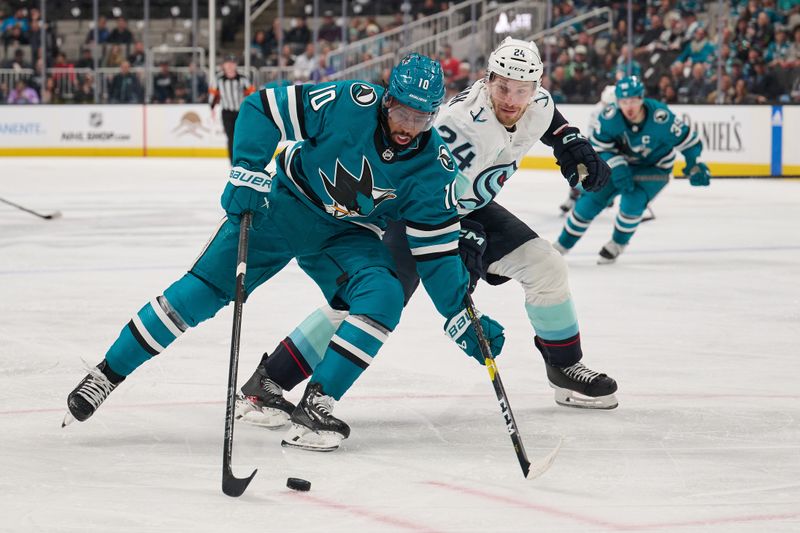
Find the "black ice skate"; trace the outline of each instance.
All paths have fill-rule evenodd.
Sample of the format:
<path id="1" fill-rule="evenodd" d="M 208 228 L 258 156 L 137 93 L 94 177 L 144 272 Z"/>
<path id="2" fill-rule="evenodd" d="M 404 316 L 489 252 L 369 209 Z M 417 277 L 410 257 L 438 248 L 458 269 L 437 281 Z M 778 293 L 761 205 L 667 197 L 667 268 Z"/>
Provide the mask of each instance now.
<path id="1" fill-rule="evenodd" d="M 291 416 L 292 425 L 281 444 L 285 447 L 291 447 L 314 451 L 332 451 L 338 448 L 342 440 L 348 438 L 351 430 L 346 423 L 332 415 L 334 399 L 330 396 L 325 395 L 320 384 L 310 382 L 301 401 L 294 410 Z"/>
<path id="2" fill-rule="evenodd" d="M 242 386 L 240 391 L 237 395 L 235 410 L 235 418 L 244 422 L 271 429 L 277 429 L 287 424 L 295 405 L 283 398 L 283 388 L 271 379 L 270 379 L 263 364 L 259 364 L 256 370 L 249 380 Z"/>
<path id="3" fill-rule="evenodd" d="M 88 374 L 68 396 L 67 403 L 69 411 L 62 422 L 62 428 L 75 420 L 84 421 L 91 417 L 97 409 L 124 378 L 115 374 L 109 369 L 105 360 L 95 367 L 90 369 Z M 113 383 L 105 373 L 108 372 L 117 378 Z"/>
<path id="4" fill-rule="evenodd" d="M 565 216 L 574 206 L 581 193 L 576 189 L 570 189 L 569 194 L 567 198 L 559 207 L 559 208 Z"/>
<path id="5" fill-rule="evenodd" d="M 618 403 L 614 393 L 617 389 L 616 381 L 605 374 L 594 372 L 579 362 L 567 367 L 561 368 L 545 363 L 548 378 L 551 386 L 555 392 L 555 401 L 560 405 L 571 407 L 595 409 L 612 409 L 617 407 Z"/>
<path id="6" fill-rule="evenodd" d="M 601 265 L 614 263 L 619 255 L 623 252 L 627 245 L 621 245 L 612 240 L 603 246 L 599 253 L 597 264 Z"/>

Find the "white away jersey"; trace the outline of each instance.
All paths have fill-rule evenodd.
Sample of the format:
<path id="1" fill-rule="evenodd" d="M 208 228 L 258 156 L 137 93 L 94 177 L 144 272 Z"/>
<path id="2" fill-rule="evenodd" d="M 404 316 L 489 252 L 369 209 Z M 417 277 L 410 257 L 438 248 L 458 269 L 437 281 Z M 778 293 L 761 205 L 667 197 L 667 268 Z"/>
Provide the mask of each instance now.
<path id="1" fill-rule="evenodd" d="M 553 119 L 554 107 L 550 94 L 544 89 L 540 88 L 523 116 L 517 123 L 513 132 L 509 132 L 497 119 L 491 109 L 485 80 L 479 80 L 472 86 L 456 96 L 441 110 L 436 120 L 435 125 L 441 136 L 448 145 L 460 169 L 457 181 L 457 191 L 459 206 L 459 214 L 464 215 L 489 203 L 519 166 L 520 161 L 548 129 Z"/>

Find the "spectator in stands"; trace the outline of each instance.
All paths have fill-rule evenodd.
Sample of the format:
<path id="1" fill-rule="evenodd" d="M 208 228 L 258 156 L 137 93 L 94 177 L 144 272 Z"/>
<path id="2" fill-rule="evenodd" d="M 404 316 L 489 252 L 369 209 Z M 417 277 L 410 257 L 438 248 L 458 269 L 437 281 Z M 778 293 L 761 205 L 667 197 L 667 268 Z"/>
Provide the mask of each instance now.
<path id="1" fill-rule="evenodd" d="M 447 87 L 448 90 L 455 94 L 462 92 L 472 83 L 471 72 L 471 67 L 469 63 L 463 60 L 459 65 L 459 69 L 458 74 L 454 75 Z"/>
<path id="2" fill-rule="evenodd" d="M 32 66 L 29 63 L 25 61 L 24 54 L 23 50 L 18 48 L 14 52 L 13 57 L 10 58 L 3 62 L 2 67 L 4 69 L 12 69 L 16 71 L 28 69 Z"/>
<path id="3" fill-rule="evenodd" d="M 297 56 L 294 61 L 294 76 L 296 80 L 309 81 L 311 72 L 316 66 L 315 55 L 315 47 L 313 43 L 307 43 L 304 53 Z"/>
<path id="4" fill-rule="evenodd" d="M 594 37 L 584 31 L 577 35 L 577 44 L 575 47 L 575 53 L 582 53 L 584 57 L 583 61 L 587 66 L 590 72 L 596 71 L 599 66 L 601 61 L 595 47 Z"/>
<path id="5" fill-rule="evenodd" d="M 426 17 L 437 13 L 439 10 L 434 0 L 425 0 L 419 12 Z"/>
<path id="6" fill-rule="evenodd" d="M 562 103 L 566 101 L 566 98 L 563 89 L 563 87 L 566 81 L 565 67 L 558 65 L 553 69 L 550 81 L 550 88 L 548 89 L 555 103 Z"/>
<path id="7" fill-rule="evenodd" d="M 636 45 L 634 52 L 636 54 L 647 52 L 653 52 L 659 45 L 663 46 L 659 39 L 665 30 L 662 19 L 659 14 L 655 13 L 649 17 L 649 27 L 642 35 Z"/>
<path id="8" fill-rule="evenodd" d="M 266 32 L 262 30 L 258 30 L 254 35 L 250 45 L 251 49 L 251 64 L 254 66 L 265 66 L 270 53 L 270 47 L 266 37 Z"/>
<path id="9" fill-rule="evenodd" d="M 621 54 L 617 60 L 616 71 L 615 75 L 621 73 L 627 76 L 636 76 L 641 78 L 642 69 L 640 63 L 633 58 L 630 46 L 626 44 L 621 47 Z M 628 61 L 630 61 L 630 73 L 628 67 Z"/>
<path id="10" fill-rule="evenodd" d="M 186 86 L 190 97 L 191 97 L 193 80 L 196 80 L 196 97 L 194 100 L 195 103 L 204 103 L 208 101 L 208 91 L 209 87 L 205 72 L 201 69 L 198 69 L 194 62 L 190 62 L 189 67 L 189 73 L 186 80 Z"/>
<path id="11" fill-rule="evenodd" d="M 758 103 L 772 103 L 777 102 L 780 95 L 784 92 L 778 79 L 774 72 L 767 70 L 766 64 L 764 60 L 760 58 L 754 63 L 754 74 L 749 89 L 751 93 L 757 96 Z"/>
<path id="12" fill-rule="evenodd" d="M 23 8 L 18 8 L 13 16 L 11 16 L 5 19 L 0 26 L 0 34 L 5 35 L 15 27 L 19 27 L 22 34 L 29 32 L 29 23 L 26 14 L 26 10 Z"/>
<path id="13" fill-rule="evenodd" d="M 457 58 L 453 57 L 451 44 L 445 43 L 439 54 L 439 61 L 442 67 L 445 80 L 445 84 L 451 82 L 452 78 L 458 74 L 460 61 Z"/>
<path id="14" fill-rule="evenodd" d="M 282 67 L 286 67 L 293 66 L 295 62 L 295 57 L 292 52 L 291 46 L 288 44 L 284 44 L 283 48 L 280 55 L 278 59 L 278 66 Z"/>
<path id="15" fill-rule="evenodd" d="M 119 67 L 125 59 L 121 46 L 118 44 L 114 44 L 110 46 L 110 47 L 104 61 L 104 64 L 106 67 L 113 68 Z"/>
<path id="16" fill-rule="evenodd" d="M 585 73 L 585 65 L 581 63 L 577 63 L 573 67 L 572 77 L 565 81 L 563 85 L 563 90 L 568 102 L 575 103 L 595 103 L 599 98 L 595 88 L 596 84 L 594 80 Z"/>
<path id="17" fill-rule="evenodd" d="M 715 88 L 707 97 L 706 103 L 710 104 L 732 104 L 735 94 L 735 90 L 733 86 L 731 75 L 723 74 L 721 78 L 721 85 L 720 90 Z M 721 99 L 717 98 L 721 95 Z"/>
<path id="18" fill-rule="evenodd" d="M 4 33 L 3 38 L 4 45 L 6 49 L 12 47 L 26 46 L 30 44 L 27 34 L 23 32 L 20 25 L 17 24 L 11 27 L 8 31 Z"/>
<path id="19" fill-rule="evenodd" d="M 792 68 L 800 67 L 800 26 L 797 26 L 793 31 L 793 39 L 790 45 L 790 49 L 787 58 L 792 61 Z"/>
<path id="20" fill-rule="evenodd" d="M 794 66 L 792 61 L 789 57 L 791 49 L 791 45 L 788 41 L 787 36 L 787 32 L 785 28 L 781 27 L 776 29 L 774 41 L 770 43 L 766 51 L 764 58 L 770 68 L 779 68 L 790 69 Z"/>
<path id="21" fill-rule="evenodd" d="M 84 47 L 81 51 L 81 56 L 77 62 L 75 63 L 75 67 L 79 69 L 90 69 L 94 67 L 94 61 L 92 55 L 92 50 L 88 47 Z"/>
<path id="22" fill-rule="evenodd" d="M 384 30 L 387 31 L 395 29 L 404 26 L 404 17 L 403 13 L 398 11 L 394 13 L 392 20 L 385 26 Z"/>
<path id="23" fill-rule="evenodd" d="M 309 75 L 309 81 L 316 83 L 327 81 L 329 76 L 333 74 L 334 70 L 328 63 L 327 53 L 322 53 L 318 56 L 315 68 L 312 69 Z"/>
<path id="24" fill-rule="evenodd" d="M 266 32 L 265 38 L 267 50 L 265 54 L 265 59 L 268 65 L 276 65 L 278 60 L 278 44 L 280 39 L 282 39 L 284 34 L 280 19 L 275 18 L 273 21 L 271 29 Z"/>
<path id="25" fill-rule="evenodd" d="M 8 104 L 36 104 L 40 103 L 39 97 L 35 90 L 29 86 L 23 78 L 19 78 L 15 83 L 15 87 L 10 91 L 6 100 Z"/>
<path id="26" fill-rule="evenodd" d="M 758 13 L 756 21 L 756 28 L 754 40 L 754 46 L 760 50 L 765 51 L 774 39 L 774 29 L 770 17 L 766 11 L 762 11 Z"/>
<path id="27" fill-rule="evenodd" d="M 349 42 L 353 42 L 361 39 L 365 37 L 366 33 L 366 25 L 363 19 L 359 17 L 354 17 L 350 20 L 350 24 L 348 30 L 348 38 Z"/>
<path id="28" fill-rule="evenodd" d="M 97 30 L 98 38 L 97 40 L 99 44 L 106 44 L 109 38 L 110 32 L 107 27 L 107 20 L 105 16 L 99 15 L 97 23 Z M 94 38 L 95 32 L 93 28 L 88 31 L 85 41 L 85 45 L 86 44 L 94 42 Z"/>
<path id="29" fill-rule="evenodd" d="M 749 93 L 745 79 L 740 79 L 735 82 L 735 92 L 733 100 L 733 103 L 738 105 L 745 104 L 753 104 L 757 103 L 757 97 L 754 95 Z"/>
<path id="30" fill-rule="evenodd" d="M 153 92 L 152 99 L 153 103 L 172 103 L 175 96 L 176 79 L 170 70 L 170 64 L 166 61 L 161 61 L 159 65 L 159 71 L 153 78 Z"/>
<path id="31" fill-rule="evenodd" d="M 570 78 L 574 76 L 575 69 L 578 67 L 582 68 L 584 74 L 588 71 L 588 65 L 586 59 L 588 51 L 585 46 L 579 44 L 574 47 L 573 50 L 572 60 L 567 64 L 567 77 Z"/>
<path id="32" fill-rule="evenodd" d="M 60 91 L 63 93 L 71 93 L 77 84 L 77 76 L 76 76 L 74 64 L 68 61 L 64 53 L 59 52 L 56 56 L 53 66 L 53 73 L 52 77 Z"/>
<path id="33" fill-rule="evenodd" d="M 694 103 L 702 103 L 706 101 L 708 94 L 714 89 L 710 84 L 706 75 L 706 64 L 702 62 L 697 62 L 692 65 L 691 70 L 691 76 L 678 86 L 678 101 L 683 104 Z"/>
<path id="34" fill-rule="evenodd" d="M 116 28 L 112 30 L 108 38 L 108 42 L 114 44 L 119 44 L 128 45 L 132 44 L 134 40 L 132 32 L 128 28 L 126 19 L 122 17 L 118 17 L 116 23 Z"/>
<path id="35" fill-rule="evenodd" d="M 327 41 L 330 43 L 339 42 L 342 40 L 342 29 L 335 21 L 331 11 L 326 11 L 324 15 L 322 23 L 319 28 L 318 33 L 318 38 Z"/>
<path id="36" fill-rule="evenodd" d="M 128 57 L 128 61 L 132 67 L 144 67 L 146 62 L 146 52 L 142 41 L 136 41 L 134 44 L 133 49 L 131 53 Z"/>
<path id="37" fill-rule="evenodd" d="M 84 76 L 83 76 L 75 93 L 74 98 L 74 102 L 78 104 L 87 104 L 94 103 L 95 100 L 94 95 L 94 76 L 90 73 Z"/>
<path id="38" fill-rule="evenodd" d="M 686 44 L 676 60 L 686 64 L 694 64 L 700 62 L 709 64 L 714 60 L 716 51 L 716 46 L 708 40 L 705 29 L 701 26 L 698 26 L 694 33 L 692 41 Z"/>
<path id="39" fill-rule="evenodd" d="M 7 98 L 8 88 L 5 82 L 0 82 L 0 104 L 6 104 L 7 102 Z"/>
<path id="40" fill-rule="evenodd" d="M 300 51 L 304 50 L 311 41 L 312 36 L 307 24 L 305 17 L 295 17 L 292 22 L 292 28 L 286 33 L 286 42 L 292 46 L 293 50 Z"/>
<path id="41" fill-rule="evenodd" d="M 120 73 L 113 77 L 109 91 L 109 99 L 111 103 L 118 103 L 129 104 L 142 103 L 143 97 L 143 93 L 141 84 L 137 76 L 130 71 L 130 62 L 124 61 L 120 66 Z"/>
<path id="42" fill-rule="evenodd" d="M 28 37 L 31 47 L 32 57 L 38 57 L 42 46 L 41 21 L 40 19 L 33 19 L 31 22 L 31 29 Z M 45 30 L 46 47 L 49 53 L 56 49 L 56 40 L 51 28 L 48 24 Z"/>

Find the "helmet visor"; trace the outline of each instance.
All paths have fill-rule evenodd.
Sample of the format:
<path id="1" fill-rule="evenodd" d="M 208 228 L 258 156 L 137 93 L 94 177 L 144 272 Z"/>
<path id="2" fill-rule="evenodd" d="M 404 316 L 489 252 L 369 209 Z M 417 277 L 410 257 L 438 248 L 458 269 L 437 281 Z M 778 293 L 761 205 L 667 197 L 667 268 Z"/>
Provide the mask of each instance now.
<path id="1" fill-rule="evenodd" d="M 397 125 L 408 131 L 421 132 L 429 130 L 432 126 L 438 112 L 431 113 L 427 113 L 415 110 L 394 100 L 393 104 L 387 110 L 388 117 Z"/>
<path id="2" fill-rule="evenodd" d="M 538 88 L 538 83 L 530 81 L 520 81 L 514 80 L 494 74 L 489 81 L 488 86 L 491 97 L 494 102 L 502 102 L 511 105 L 527 105 L 533 98 Z"/>

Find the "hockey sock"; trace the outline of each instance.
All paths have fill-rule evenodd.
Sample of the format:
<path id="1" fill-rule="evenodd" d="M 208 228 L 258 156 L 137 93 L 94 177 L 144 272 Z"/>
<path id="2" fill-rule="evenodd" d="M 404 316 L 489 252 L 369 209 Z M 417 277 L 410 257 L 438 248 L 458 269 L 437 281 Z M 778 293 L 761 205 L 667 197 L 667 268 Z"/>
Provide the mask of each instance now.
<path id="1" fill-rule="evenodd" d="M 563 229 L 559 237 L 558 242 L 565 248 L 570 250 L 584 234 L 588 228 L 591 222 L 590 220 L 584 220 L 575 214 L 575 208 L 568 215 Z"/>
<path id="2" fill-rule="evenodd" d="M 526 303 L 525 307 L 530 321 L 537 335 L 537 340 L 541 340 L 547 345 L 552 345 L 555 347 L 546 353 L 542 352 L 547 362 L 559 366 L 568 366 L 580 360 L 580 353 L 579 330 L 576 313 L 572 299 L 568 298 L 567 300 L 559 304 L 544 306 Z M 564 343 L 563 349 L 559 348 Z"/>
<path id="3" fill-rule="evenodd" d="M 375 321 L 363 315 L 351 315 L 344 320 L 333 336 L 322 361 L 315 370 L 312 378 L 313 382 L 320 383 L 325 393 L 338 401 L 369 365 L 387 339 L 389 330 Z"/>
<path id="4" fill-rule="evenodd" d="M 642 219 L 642 215 L 634 216 L 636 217 L 626 215 L 619 211 L 615 221 L 615 226 L 613 234 L 613 240 L 620 245 L 627 245 L 638 227 Z"/>
<path id="5" fill-rule="evenodd" d="M 535 337 L 535 344 L 541 353 L 546 363 L 559 367 L 568 367 L 580 361 L 582 357 L 582 353 L 579 332 L 573 336 L 566 339 L 554 341 L 544 339 L 538 336 Z"/>

